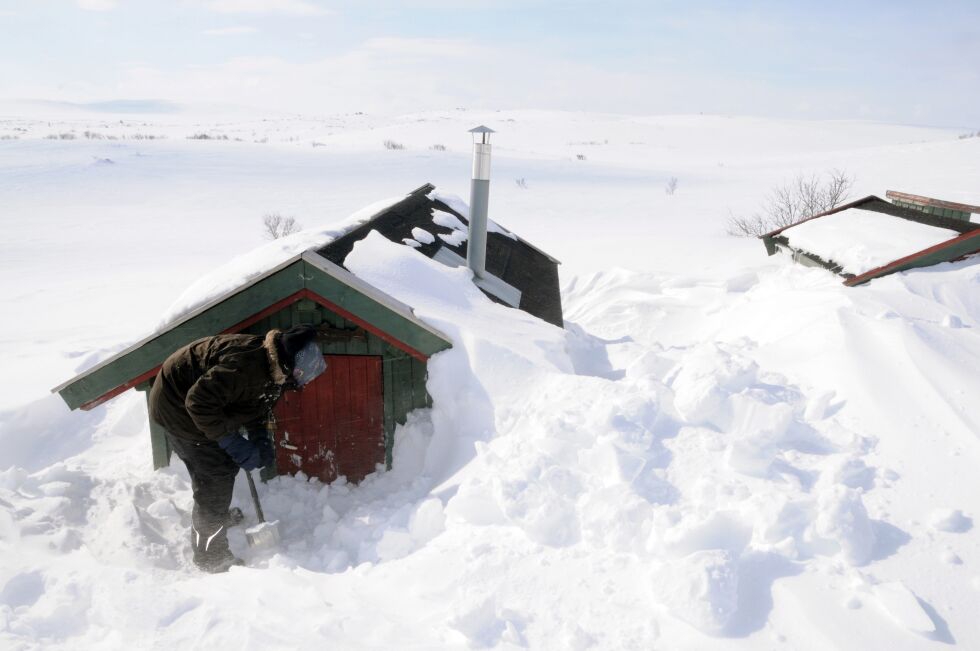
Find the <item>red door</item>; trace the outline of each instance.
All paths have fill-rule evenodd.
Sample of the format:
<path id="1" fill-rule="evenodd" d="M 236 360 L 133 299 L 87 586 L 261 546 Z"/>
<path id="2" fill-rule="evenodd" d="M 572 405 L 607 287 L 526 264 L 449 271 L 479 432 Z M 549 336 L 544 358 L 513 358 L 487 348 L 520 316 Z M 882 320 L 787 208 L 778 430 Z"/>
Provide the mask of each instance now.
<path id="1" fill-rule="evenodd" d="M 375 470 L 376 465 L 385 461 L 383 421 L 382 358 L 375 356 L 349 355 L 326 355 L 327 370 L 302 390 L 285 392 L 275 407 L 277 463 L 279 472 L 293 474 L 300 471 L 329 483 L 343 474 L 350 482 L 358 482 Z"/>

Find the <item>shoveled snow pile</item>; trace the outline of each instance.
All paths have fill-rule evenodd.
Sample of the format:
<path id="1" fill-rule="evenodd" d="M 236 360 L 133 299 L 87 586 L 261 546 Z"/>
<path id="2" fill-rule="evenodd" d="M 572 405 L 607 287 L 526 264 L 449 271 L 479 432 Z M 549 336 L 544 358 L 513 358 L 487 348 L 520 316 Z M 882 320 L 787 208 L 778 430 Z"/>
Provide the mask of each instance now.
<path id="1" fill-rule="evenodd" d="M 358 276 L 414 307 L 417 315 L 451 337 L 454 347 L 430 359 L 428 389 L 435 402 L 397 430 L 393 471 L 374 473 L 358 486 L 281 476 L 260 488 L 267 517 L 281 522 L 283 546 L 273 555 L 255 556 L 235 530 L 231 545 L 249 564 L 220 576 L 202 576 L 189 567 L 186 537 L 192 496 L 182 464 L 154 473 L 146 469 L 147 435 L 142 395 L 126 394 L 64 434 L 86 442 L 78 455 L 35 470 L 13 467 L 0 474 L 0 639 L 11 648 L 173 647 L 217 644 L 243 648 L 652 648 L 925 648 L 934 641 L 980 643 L 972 614 L 980 593 L 969 581 L 980 558 L 966 522 L 975 505 L 978 415 L 967 402 L 980 391 L 977 298 L 980 271 L 962 262 L 913 277 L 895 276 L 855 293 L 824 272 L 789 266 L 721 281 L 616 271 L 578 280 L 566 292 L 566 331 L 491 302 L 471 283 L 467 269 L 448 268 L 374 233 L 356 245 L 345 263 Z M 239 482 L 235 500 L 250 514 L 246 488 Z M 951 329 L 941 324 L 953 312 L 969 327 Z M 939 559 L 954 553 L 968 573 Z"/>
<path id="2" fill-rule="evenodd" d="M 872 211 L 852 208 L 836 213 L 807 221 L 782 231 L 792 246 L 817 255 L 824 260 L 833 262 L 841 266 L 843 272 L 858 275 L 943 242 L 960 234 L 956 231 L 903 219 Z"/>

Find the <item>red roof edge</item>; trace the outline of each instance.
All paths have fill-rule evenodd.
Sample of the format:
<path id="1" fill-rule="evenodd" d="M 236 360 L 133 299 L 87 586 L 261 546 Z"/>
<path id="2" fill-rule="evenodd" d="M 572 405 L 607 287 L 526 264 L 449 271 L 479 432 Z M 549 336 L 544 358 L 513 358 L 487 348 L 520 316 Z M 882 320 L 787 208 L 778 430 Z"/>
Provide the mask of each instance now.
<path id="1" fill-rule="evenodd" d="M 844 281 L 843 285 L 850 286 L 861 284 L 877 277 L 898 271 L 901 266 L 924 256 L 947 249 L 974 238 L 977 239 L 977 247 L 973 252 L 968 251 L 949 260 L 950 261 L 980 251 L 980 229 L 976 229 L 914 253 L 858 275 Z"/>
<path id="2" fill-rule="evenodd" d="M 768 238 L 778 234 L 787 229 L 809 221 L 815 219 L 856 207 L 873 200 L 884 201 L 879 197 L 875 195 L 868 195 L 868 196 L 809 217 L 793 224 L 781 227 L 768 233 L 758 236 L 760 239 L 764 238 Z"/>
<path id="3" fill-rule="evenodd" d="M 426 361 L 428 356 L 391 335 L 372 325 L 309 289 L 303 289 L 298 292 L 302 298 L 307 298 L 355 323 L 395 347 L 421 361 Z"/>
<path id="4" fill-rule="evenodd" d="M 87 403 L 80 405 L 81 410 L 88 411 L 119 395 L 129 389 L 134 387 L 155 376 L 160 368 L 160 364 L 154 368 L 122 384 Z"/>

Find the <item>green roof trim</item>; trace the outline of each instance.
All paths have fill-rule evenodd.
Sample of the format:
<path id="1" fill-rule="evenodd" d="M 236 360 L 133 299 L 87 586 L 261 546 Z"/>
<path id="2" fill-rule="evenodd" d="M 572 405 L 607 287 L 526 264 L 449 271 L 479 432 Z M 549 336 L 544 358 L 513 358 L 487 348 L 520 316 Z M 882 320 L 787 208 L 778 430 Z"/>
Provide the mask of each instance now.
<path id="1" fill-rule="evenodd" d="M 421 321 L 415 316 L 410 307 L 385 294 L 348 271 L 310 250 L 302 255 L 308 273 L 304 274 L 305 288 L 333 303 L 384 332 L 392 335 L 404 344 L 418 351 L 427 357 L 452 346 L 445 335 Z"/>
<path id="2" fill-rule="evenodd" d="M 972 254 L 980 253 L 980 229 L 978 229 L 941 243 L 941 244 L 928 248 L 846 280 L 844 284 L 850 286 L 860 285 L 876 278 L 893 273 L 954 261 Z"/>

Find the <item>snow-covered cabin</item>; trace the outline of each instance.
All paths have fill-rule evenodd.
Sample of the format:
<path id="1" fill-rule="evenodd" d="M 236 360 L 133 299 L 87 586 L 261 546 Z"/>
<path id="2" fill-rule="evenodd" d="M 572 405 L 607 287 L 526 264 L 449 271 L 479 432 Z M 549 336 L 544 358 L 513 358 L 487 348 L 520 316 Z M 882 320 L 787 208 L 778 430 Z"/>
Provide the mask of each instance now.
<path id="1" fill-rule="evenodd" d="M 270 267 L 268 255 L 258 257 L 260 269 L 241 269 L 254 259 L 246 255 L 233 264 L 233 272 L 204 279 L 206 287 L 169 314 L 158 331 L 54 389 L 72 409 L 90 409 L 131 388 L 147 393 L 163 361 L 175 350 L 201 337 L 224 333 L 264 334 L 271 329 L 303 324 L 325 324 L 360 336 L 321 343 L 329 369 L 301 392 L 287 392 L 278 402 L 275 413 L 277 468 L 269 474 L 302 472 L 328 482 L 341 475 L 357 482 L 382 463 L 390 468 L 396 425 L 405 423 L 410 411 L 433 404 L 426 388 L 428 358 L 452 345 L 447 336 L 417 318 L 410 307 L 352 274 L 342 265 L 355 244 L 373 231 L 450 266 L 465 264 L 468 236 L 467 206 L 451 195 L 440 195 L 429 183 L 367 215 L 357 216 L 319 240 L 300 239 L 291 247 L 272 243 L 280 258 Z M 556 260 L 491 221 L 487 232 L 486 273 L 476 284 L 494 301 L 515 307 L 561 327 L 562 315 Z M 164 431 L 151 420 L 150 427 L 154 467 L 168 466 L 171 454 Z"/>
<path id="2" fill-rule="evenodd" d="M 890 273 L 947 262 L 980 252 L 980 223 L 970 221 L 970 213 L 980 213 L 980 207 L 894 192 L 885 195 L 895 199 L 893 203 L 871 195 L 761 236 L 769 256 L 782 250 L 788 253 L 799 263 L 826 268 L 844 277 L 844 284 L 850 286 L 861 284 Z"/>

